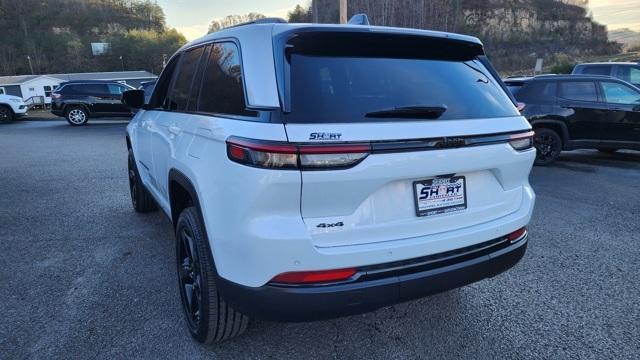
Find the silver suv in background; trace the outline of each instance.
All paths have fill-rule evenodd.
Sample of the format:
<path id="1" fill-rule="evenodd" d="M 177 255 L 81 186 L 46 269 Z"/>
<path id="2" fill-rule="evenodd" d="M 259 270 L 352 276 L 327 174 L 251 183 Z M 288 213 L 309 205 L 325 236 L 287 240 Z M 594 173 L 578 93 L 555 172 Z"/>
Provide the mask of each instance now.
<path id="1" fill-rule="evenodd" d="M 614 77 L 635 85 L 636 87 L 640 87 L 640 63 L 636 62 L 602 62 L 598 63 L 584 63 L 576 65 L 571 74 L 596 75 L 601 75 Z"/>

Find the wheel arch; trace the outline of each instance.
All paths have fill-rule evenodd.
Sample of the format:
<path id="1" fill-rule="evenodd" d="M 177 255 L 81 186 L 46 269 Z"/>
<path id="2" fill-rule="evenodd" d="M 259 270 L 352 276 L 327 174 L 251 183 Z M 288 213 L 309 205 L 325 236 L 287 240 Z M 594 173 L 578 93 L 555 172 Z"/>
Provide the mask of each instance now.
<path id="1" fill-rule="evenodd" d="M 569 134 L 568 129 L 566 124 L 561 121 L 550 119 L 541 119 L 530 122 L 534 130 L 538 128 L 546 128 L 552 130 L 556 132 L 560 135 L 562 142 L 562 150 L 569 150 Z"/>
<path id="2" fill-rule="evenodd" d="M 169 203 L 171 212 L 171 219 L 175 228 L 180 213 L 186 208 L 190 206 L 196 207 L 203 225 L 204 223 L 198 195 L 195 187 L 189 178 L 182 172 L 174 168 L 169 171 L 168 180 Z"/>
<path id="3" fill-rule="evenodd" d="M 63 106 L 62 110 L 66 117 L 66 113 L 69 107 L 78 106 L 82 107 L 86 111 L 88 116 L 92 113 L 90 108 L 89 105 L 81 102 L 74 102 L 70 103 L 65 103 Z"/>
<path id="4" fill-rule="evenodd" d="M 15 110 L 14 112 L 13 108 L 10 104 L 6 103 L 0 103 L 0 107 L 4 107 L 9 109 L 11 112 L 11 113 L 15 115 Z"/>

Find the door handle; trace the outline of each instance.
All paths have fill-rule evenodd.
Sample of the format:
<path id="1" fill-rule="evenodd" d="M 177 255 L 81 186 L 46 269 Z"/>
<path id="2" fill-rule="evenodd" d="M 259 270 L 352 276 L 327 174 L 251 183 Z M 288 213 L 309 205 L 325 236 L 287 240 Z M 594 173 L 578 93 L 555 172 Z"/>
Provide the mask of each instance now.
<path id="1" fill-rule="evenodd" d="M 171 125 L 168 127 L 168 131 L 172 134 L 177 135 L 181 132 L 181 130 L 180 128 L 176 126 Z"/>

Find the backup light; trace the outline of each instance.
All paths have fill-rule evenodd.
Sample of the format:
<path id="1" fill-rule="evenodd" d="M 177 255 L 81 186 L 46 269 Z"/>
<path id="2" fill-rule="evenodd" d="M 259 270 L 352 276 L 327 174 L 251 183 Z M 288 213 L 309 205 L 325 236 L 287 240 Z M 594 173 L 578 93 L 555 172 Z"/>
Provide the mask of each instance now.
<path id="1" fill-rule="evenodd" d="M 533 147 L 533 140 L 534 132 L 530 130 L 529 132 L 518 134 L 511 135 L 509 143 L 512 147 L 514 149 L 518 151 L 523 151 L 529 149 Z"/>

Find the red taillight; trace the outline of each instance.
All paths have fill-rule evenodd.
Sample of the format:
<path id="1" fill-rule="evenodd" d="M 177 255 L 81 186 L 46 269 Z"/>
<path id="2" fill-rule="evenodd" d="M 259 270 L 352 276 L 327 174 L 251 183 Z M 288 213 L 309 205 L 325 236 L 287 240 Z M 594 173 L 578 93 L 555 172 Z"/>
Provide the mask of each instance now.
<path id="1" fill-rule="evenodd" d="M 51 96 L 52 99 L 56 100 L 60 98 L 61 96 L 60 94 L 56 93 L 52 93 Z"/>
<path id="2" fill-rule="evenodd" d="M 318 271 L 288 272 L 278 275 L 271 280 L 272 283 L 291 284 L 303 284 L 322 283 L 342 281 L 349 279 L 358 272 L 353 268 L 342 269 Z"/>
<path id="3" fill-rule="evenodd" d="M 311 170 L 347 168 L 357 164 L 369 155 L 371 148 L 369 144 L 338 144 L 316 145 L 299 145 L 288 143 L 265 141 L 232 137 L 227 140 L 227 151 L 229 159 L 235 162 L 250 166 L 277 169 L 294 169 Z"/>
<path id="4" fill-rule="evenodd" d="M 529 149 L 533 147 L 533 141 L 534 131 L 528 131 L 528 132 L 510 135 L 509 140 L 510 145 L 516 150 L 521 151 Z"/>
<path id="5" fill-rule="evenodd" d="M 522 238 L 527 232 L 526 227 L 523 227 L 507 235 L 507 239 L 511 242 L 513 242 Z"/>

